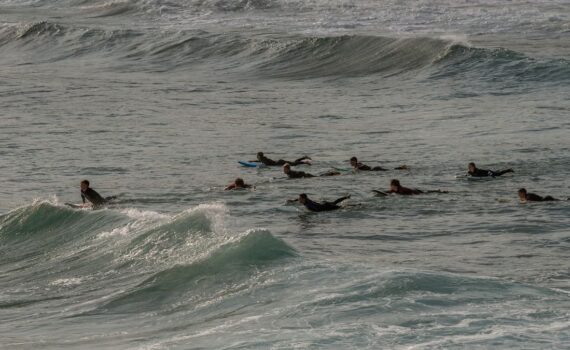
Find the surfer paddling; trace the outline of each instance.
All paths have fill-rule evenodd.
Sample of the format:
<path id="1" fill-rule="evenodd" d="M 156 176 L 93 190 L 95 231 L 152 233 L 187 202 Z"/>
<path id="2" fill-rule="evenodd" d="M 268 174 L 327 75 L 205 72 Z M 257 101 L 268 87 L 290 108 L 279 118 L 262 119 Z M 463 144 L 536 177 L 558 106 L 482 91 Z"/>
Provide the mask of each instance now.
<path id="1" fill-rule="evenodd" d="M 353 157 L 350 159 L 350 163 L 354 171 L 386 171 L 390 169 L 388 169 L 382 168 L 381 166 L 377 166 L 373 167 L 366 165 L 358 161 L 357 157 Z M 394 168 L 394 170 L 405 170 L 409 169 L 407 165 L 404 165 Z"/>
<path id="2" fill-rule="evenodd" d="M 375 190 L 372 191 L 380 195 L 387 195 L 391 193 L 401 195 L 416 195 L 428 193 L 448 193 L 447 191 L 437 190 L 433 190 L 423 191 L 418 189 L 414 189 L 405 187 L 400 184 L 399 180 L 393 178 L 390 183 L 390 189 L 386 192 Z"/>
<path id="3" fill-rule="evenodd" d="M 310 165 L 310 162 L 311 158 L 307 156 L 302 157 L 292 162 L 281 159 L 280 159 L 276 161 L 266 157 L 263 152 L 258 152 L 257 154 L 257 158 L 256 162 L 260 162 L 265 165 L 268 166 L 281 166 L 285 164 L 290 164 L 288 165 L 294 166 L 304 164 Z"/>
<path id="4" fill-rule="evenodd" d="M 242 178 L 236 178 L 234 182 L 230 183 L 225 189 L 226 190 L 230 190 L 247 189 L 254 188 L 254 186 L 247 184 L 246 184 Z"/>
<path id="5" fill-rule="evenodd" d="M 496 177 L 501 176 L 507 173 L 512 173 L 515 171 L 512 169 L 501 170 L 495 171 L 491 170 L 479 169 L 476 167 L 475 163 L 472 162 L 468 164 L 468 175 L 472 176 L 473 177 Z"/>
<path id="6" fill-rule="evenodd" d="M 303 193 L 299 195 L 298 199 L 292 200 L 287 201 L 290 202 L 295 202 L 297 201 L 303 205 L 309 210 L 315 212 L 330 211 L 335 210 L 341 208 L 338 204 L 347 199 L 350 198 L 350 195 L 345 196 L 338 199 L 332 202 L 327 202 L 327 201 L 320 203 L 312 200 L 308 198 L 307 194 Z"/>
<path id="7" fill-rule="evenodd" d="M 83 201 L 83 207 L 89 206 L 89 202 L 93 208 L 100 207 L 108 203 L 109 200 L 116 198 L 117 197 L 108 197 L 104 198 L 97 192 L 94 189 L 90 188 L 90 184 L 88 180 L 83 180 L 80 184 L 82 203 Z"/>
<path id="8" fill-rule="evenodd" d="M 557 199 L 551 196 L 547 196 L 543 197 L 539 195 L 532 193 L 526 192 L 528 191 L 524 188 L 519 188 L 518 193 L 519 199 L 521 203 L 532 202 L 554 201 L 559 201 L 559 199 Z"/>
<path id="9" fill-rule="evenodd" d="M 287 175 L 288 177 L 293 179 L 300 178 L 307 178 L 318 177 L 315 175 L 301 171 L 295 171 L 291 170 L 291 168 L 290 164 L 286 163 L 283 166 L 283 173 Z M 318 174 L 319 177 L 330 176 L 340 175 L 340 172 L 336 171 L 329 171 L 323 174 L 319 175 Z"/>

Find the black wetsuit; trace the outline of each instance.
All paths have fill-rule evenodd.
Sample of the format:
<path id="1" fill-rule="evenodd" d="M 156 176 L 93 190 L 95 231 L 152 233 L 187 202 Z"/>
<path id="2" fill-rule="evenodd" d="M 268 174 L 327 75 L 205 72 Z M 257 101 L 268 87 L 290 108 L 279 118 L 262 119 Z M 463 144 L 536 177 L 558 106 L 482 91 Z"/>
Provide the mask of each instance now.
<path id="1" fill-rule="evenodd" d="M 412 195 L 423 194 L 424 192 L 418 189 L 412 189 L 400 186 L 396 191 L 390 192 L 402 195 Z"/>
<path id="2" fill-rule="evenodd" d="M 296 171 L 290 170 L 287 174 L 288 177 L 291 178 L 308 178 L 315 177 L 315 175 L 312 175 L 312 174 L 300 171 Z"/>
<path id="3" fill-rule="evenodd" d="M 87 202 L 86 201 L 86 200 L 93 204 L 94 208 L 96 206 L 101 206 L 107 203 L 107 199 L 104 198 L 94 190 L 92 188 L 88 188 L 84 191 L 81 191 L 81 195 L 83 203 Z"/>
<path id="4" fill-rule="evenodd" d="M 341 207 L 337 204 L 350 197 L 348 196 L 337 199 L 333 202 L 326 202 L 326 201 L 322 203 L 315 202 L 307 198 L 305 201 L 304 205 L 308 210 L 316 212 L 326 211 L 330 211 L 335 210 L 340 208 Z"/>
<path id="5" fill-rule="evenodd" d="M 533 193 L 527 193 L 525 197 L 527 201 L 558 201 L 558 199 L 554 198 L 551 196 L 547 196 L 543 197 L 535 194 Z"/>
<path id="6" fill-rule="evenodd" d="M 302 164 L 307 164 L 303 161 L 311 158 L 307 157 L 302 157 L 292 162 L 281 159 L 280 158 L 277 162 L 264 156 L 258 158 L 258 160 L 262 163 L 267 166 L 281 166 L 287 163 L 291 165 L 292 166 L 294 166 Z"/>
<path id="7" fill-rule="evenodd" d="M 487 170 L 481 169 L 474 169 L 476 170 L 472 172 L 468 172 L 468 174 L 474 177 L 497 177 L 502 175 L 506 173 L 513 172 L 513 170 L 511 169 L 502 170 L 498 171 Z"/>
<path id="8" fill-rule="evenodd" d="M 385 169 L 379 166 L 373 167 L 368 166 L 358 162 L 355 168 L 356 170 L 367 171 L 385 171 L 388 169 Z"/>

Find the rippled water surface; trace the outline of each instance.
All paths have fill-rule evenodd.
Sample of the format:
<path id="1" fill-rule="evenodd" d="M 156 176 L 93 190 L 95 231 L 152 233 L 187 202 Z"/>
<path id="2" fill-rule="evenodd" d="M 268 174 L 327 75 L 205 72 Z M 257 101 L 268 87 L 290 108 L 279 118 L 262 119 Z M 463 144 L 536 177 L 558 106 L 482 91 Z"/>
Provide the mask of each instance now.
<path id="1" fill-rule="evenodd" d="M 570 7 L 566 2 L 426 1 L 407 3 L 397 1 L 251 0 L 161 1 L 0 0 L 0 348 L 227 349 L 407 348 L 570 348 L 570 201 L 518 204 L 517 188 L 565 199 L 570 196 L 569 170 Z M 254 159 L 258 150 L 275 159 L 311 155 L 313 162 L 298 169 L 315 174 L 340 168 L 341 176 L 288 180 L 278 167 L 256 169 L 240 167 L 236 161 Z M 86 177 L 100 194 L 119 196 L 115 205 L 96 211 L 67 208 L 63 202 L 80 203 L 79 182 Z M 339 211 L 315 214 L 285 202 L 301 193 L 322 201 L 352 194 Z M 375 196 L 372 189 L 386 190 L 393 177 L 412 188 L 449 191 L 413 197 Z M 471 181 L 461 176 L 471 160 L 483 168 L 516 170 L 500 178 Z M 406 163 L 410 170 L 351 173 L 348 158 L 391 169 Z M 237 176 L 256 186 L 254 191 L 222 191 Z"/>

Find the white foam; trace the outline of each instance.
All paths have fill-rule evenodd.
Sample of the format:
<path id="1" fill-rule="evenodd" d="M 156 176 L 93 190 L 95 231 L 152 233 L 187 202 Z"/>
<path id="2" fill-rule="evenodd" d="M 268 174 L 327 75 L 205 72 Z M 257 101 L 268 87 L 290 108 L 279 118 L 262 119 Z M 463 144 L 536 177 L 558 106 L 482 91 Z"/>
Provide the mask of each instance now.
<path id="1" fill-rule="evenodd" d="M 171 216 L 153 211 L 149 211 L 141 210 L 134 208 L 126 208 L 128 209 L 123 209 L 119 212 L 131 218 L 138 220 L 160 220 L 167 219 L 171 218 Z"/>
<path id="2" fill-rule="evenodd" d="M 72 278 L 63 278 L 55 280 L 50 283 L 51 286 L 60 286 L 67 287 L 74 286 L 78 285 L 82 283 L 84 279 L 80 277 L 76 277 Z"/>
<path id="3" fill-rule="evenodd" d="M 465 46 L 470 47 L 472 46 L 467 37 L 467 35 L 463 34 L 445 34 L 438 37 L 442 40 L 449 41 L 450 41 L 454 44 L 460 44 Z"/>

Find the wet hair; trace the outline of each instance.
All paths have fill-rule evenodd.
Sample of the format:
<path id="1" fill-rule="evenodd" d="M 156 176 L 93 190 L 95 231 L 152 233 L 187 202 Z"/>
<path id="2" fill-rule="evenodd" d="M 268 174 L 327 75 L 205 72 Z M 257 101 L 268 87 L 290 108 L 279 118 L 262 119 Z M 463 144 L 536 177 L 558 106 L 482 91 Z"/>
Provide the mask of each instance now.
<path id="1" fill-rule="evenodd" d="M 520 188 L 518 191 L 519 194 L 523 193 L 526 194 L 527 192 L 528 191 L 524 188 Z"/>
<path id="2" fill-rule="evenodd" d="M 357 160 L 358 162 L 357 157 L 354 157 L 350 158 L 351 163 L 353 161 L 357 162 Z"/>
<path id="3" fill-rule="evenodd" d="M 303 193 L 299 195 L 300 198 L 307 199 L 307 197 L 308 199 L 307 194 Z"/>
<path id="4" fill-rule="evenodd" d="M 285 168 L 287 168 L 285 167 L 289 168 L 292 166 L 288 163 L 285 163 L 285 165 L 284 163 L 282 167 Z"/>
<path id="5" fill-rule="evenodd" d="M 476 167 L 475 163 L 473 162 L 471 162 L 467 165 L 470 166 Z"/>
<path id="6" fill-rule="evenodd" d="M 262 152 L 258 152 L 257 155 L 259 157 L 263 157 L 264 155 L 264 153 Z"/>
<path id="7" fill-rule="evenodd" d="M 390 183 L 391 187 L 393 184 L 393 186 L 397 186 L 399 187 L 401 186 L 399 180 L 395 179 L 392 179 Z"/>
<path id="8" fill-rule="evenodd" d="M 236 186 L 245 186 L 244 180 L 241 178 L 236 178 L 235 183 Z"/>
<path id="9" fill-rule="evenodd" d="M 86 180 L 82 180 L 81 183 L 81 184 L 85 184 L 89 187 L 90 184 L 88 180 L 84 179 Z"/>

